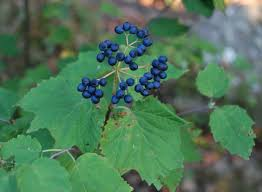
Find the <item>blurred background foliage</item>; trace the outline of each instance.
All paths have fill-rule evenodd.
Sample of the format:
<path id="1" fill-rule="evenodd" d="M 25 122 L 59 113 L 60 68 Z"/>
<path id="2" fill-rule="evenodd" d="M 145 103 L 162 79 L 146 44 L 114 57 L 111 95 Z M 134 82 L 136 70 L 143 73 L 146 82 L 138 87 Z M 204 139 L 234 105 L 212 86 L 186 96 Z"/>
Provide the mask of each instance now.
<path id="1" fill-rule="evenodd" d="M 180 191 L 262 191 L 262 185 L 257 183 L 262 177 L 261 161 L 262 134 L 261 130 L 262 124 L 261 114 L 262 108 L 261 79 L 262 65 L 262 3 L 258 0 L 228 0 L 224 3 L 220 0 L 111 0 L 51 0 L 25 1 L 8 0 L 10 1 L 0 1 L 0 118 L 0 141 L 5 141 L 18 134 L 25 132 L 33 116 L 13 106 L 26 92 L 43 80 L 55 75 L 64 67 L 75 60 L 79 52 L 97 49 L 97 43 L 106 38 L 115 38 L 113 31 L 115 25 L 126 20 L 149 28 L 155 40 L 155 45 L 149 51 L 154 55 L 165 54 L 170 58 L 170 62 L 182 70 L 187 71 L 182 78 L 177 81 L 167 82 L 161 92 L 160 98 L 165 102 L 172 104 L 180 114 L 195 122 L 196 129 L 192 132 L 196 137 L 196 142 L 203 148 L 204 159 L 200 164 L 189 167 Z M 255 130 L 257 134 L 256 148 L 251 160 L 247 163 L 239 159 L 221 155 L 221 151 L 218 147 L 210 138 L 208 127 L 208 118 L 204 110 L 209 102 L 206 98 L 197 93 L 194 81 L 198 71 L 209 63 L 214 63 L 224 66 L 230 74 L 231 82 L 230 94 L 218 101 L 218 103 L 234 103 L 246 108 L 255 119 Z M 44 142 L 44 137 L 51 137 L 46 130 L 31 135 L 37 137 Z M 7 114 L 2 114 L 3 109 L 10 109 Z M 240 169 L 249 170 L 244 172 Z"/>

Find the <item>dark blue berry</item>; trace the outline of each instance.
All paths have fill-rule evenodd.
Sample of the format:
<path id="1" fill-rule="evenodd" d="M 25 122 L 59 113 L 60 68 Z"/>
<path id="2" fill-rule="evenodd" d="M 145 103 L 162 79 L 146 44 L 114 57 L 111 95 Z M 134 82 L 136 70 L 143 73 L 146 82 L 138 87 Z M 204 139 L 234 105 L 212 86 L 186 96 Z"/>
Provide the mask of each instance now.
<path id="1" fill-rule="evenodd" d="M 116 55 L 117 60 L 119 61 L 123 61 L 125 58 L 125 54 L 122 52 L 118 52 Z"/>
<path id="2" fill-rule="evenodd" d="M 96 87 L 98 86 L 98 80 L 96 79 L 92 79 L 90 83 L 91 86 Z"/>
<path id="3" fill-rule="evenodd" d="M 144 76 L 140 78 L 139 81 L 141 85 L 146 85 L 148 81 L 146 77 L 145 78 Z"/>
<path id="4" fill-rule="evenodd" d="M 102 51 L 105 51 L 107 48 L 107 44 L 105 42 L 101 42 L 99 45 L 99 49 Z"/>
<path id="5" fill-rule="evenodd" d="M 138 92 L 142 92 L 143 90 L 143 86 L 141 84 L 137 84 L 135 87 L 135 91 Z"/>
<path id="6" fill-rule="evenodd" d="M 107 47 L 107 48 L 111 48 L 110 47 L 112 43 L 110 40 L 105 40 L 104 43 L 106 43 Z"/>
<path id="7" fill-rule="evenodd" d="M 131 35 L 132 34 L 136 34 L 138 30 L 136 26 L 131 26 L 129 31 Z"/>
<path id="8" fill-rule="evenodd" d="M 154 88 L 156 88 L 156 89 L 160 88 L 160 84 L 161 86 L 160 82 L 156 81 L 154 81 L 153 84 L 154 84 Z"/>
<path id="9" fill-rule="evenodd" d="M 142 90 L 141 94 L 144 96 L 148 96 L 150 94 L 149 91 L 150 90 L 145 89 L 143 90 Z"/>
<path id="10" fill-rule="evenodd" d="M 101 101 L 100 100 L 98 97 L 94 96 L 93 97 L 92 95 L 91 100 L 93 104 L 97 104 Z"/>
<path id="11" fill-rule="evenodd" d="M 119 88 L 122 90 L 126 90 L 128 86 L 127 85 L 125 81 L 121 81 L 119 84 Z"/>
<path id="12" fill-rule="evenodd" d="M 137 35 L 138 38 L 144 38 L 145 34 L 146 33 L 142 30 L 138 30 L 136 35 Z"/>
<path id="13" fill-rule="evenodd" d="M 161 80 L 162 79 L 158 76 L 154 76 L 154 81 L 160 82 Z"/>
<path id="14" fill-rule="evenodd" d="M 163 79 L 167 78 L 167 74 L 165 72 L 161 72 L 159 75 L 160 78 Z"/>
<path id="15" fill-rule="evenodd" d="M 129 30 L 131 26 L 129 22 L 125 22 L 123 25 L 123 29 L 124 31 L 128 31 Z"/>
<path id="16" fill-rule="evenodd" d="M 132 49 L 129 53 L 130 57 L 135 58 L 137 55 L 136 49 Z"/>
<path id="17" fill-rule="evenodd" d="M 130 64 L 132 61 L 132 57 L 130 57 L 129 55 L 125 57 L 124 61 L 126 64 Z"/>
<path id="18" fill-rule="evenodd" d="M 92 96 L 88 91 L 84 91 L 82 94 L 83 97 L 86 98 L 90 98 Z"/>
<path id="19" fill-rule="evenodd" d="M 144 52 L 146 49 L 145 45 L 141 44 L 139 44 L 138 47 L 139 48 L 143 50 Z"/>
<path id="20" fill-rule="evenodd" d="M 130 95 L 125 95 L 124 97 L 124 101 L 127 103 L 131 103 L 133 100 L 132 96 Z"/>
<path id="21" fill-rule="evenodd" d="M 116 96 L 118 99 L 123 98 L 125 94 L 123 90 L 119 89 L 121 90 L 117 90 L 116 95 Z"/>
<path id="22" fill-rule="evenodd" d="M 152 66 L 156 68 L 158 67 L 160 63 L 159 62 L 158 60 L 154 59 L 152 62 Z"/>
<path id="23" fill-rule="evenodd" d="M 111 45 L 111 49 L 114 53 L 115 52 L 119 49 L 119 45 L 115 43 L 112 43 Z"/>
<path id="24" fill-rule="evenodd" d="M 143 29 L 144 33 L 144 38 L 148 37 L 149 36 L 149 32 L 148 29 Z"/>
<path id="25" fill-rule="evenodd" d="M 85 86 L 89 85 L 90 81 L 90 79 L 86 77 L 83 77 L 82 80 L 82 84 Z"/>
<path id="26" fill-rule="evenodd" d="M 167 58 L 166 56 L 159 56 L 158 60 L 160 61 L 158 62 L 165 63 L 166 63 L 168 59 Z"/>
<path id="27" fill-rule="evenodd" d="M 114 57 L 109 57 L 108 62 L 109 65 L 113 66 L 117 63 L 117 59 Z"/>
<path id="28" fill-rule="evenodd" d="M 96 97 L 101 98 L 103 97 L 103 91 L 101 89 L 97 89 L 94 94 Z"/>
<path id="29" fill-rule="evenodd" d="M 160 72 L 160 70 L 156 68 L 151 68 L 151 70 L 150 70 L 152 75 L 154 75 L 154 76 L 159 74 Z"/>
<path id="30" fill-rule="evenodd" d="M 106 57 L 109 57 L 114 53 L 109 49 L 104 52 L 104 53 Z"/>
<path id="31" fill-rule="evenodd" d="M 148 72 L 143 75 L 143 76 L 147 78 L 149 80 L 151 80 L 153 77 L 154 76 L 150 73 Z"/>
<path id="32" fill-rule="evenodd" d="M 149 89 L 150 90 L 154 88 L 154 84 L 151 82 L 150 82 L 146 85 L 147 89 Z"/>
<path id="33" fill-rule="evenodd" d="M 105 78 L 103 78 L 99 80 L 99 86 L 100 84 L 103 88 L 107 83 L 107 82 Z"/>
<path id="34" fill-rule="evenodd" d="M 141 48 L 137 48 L 136 50 L 137 54 L 137 56 L 141 56 L 145 53 L 144 52 Z"/>
<path id="35" fill-rule="evenodd" d="M 99 53 L 96 58 L 98 62 L 103 62 L 105 57 L 104 53 Z"/>
<path id="36" fill-rule="evenodd" d="M 128 78 L 126 81 L 127 85 L 129 86 L 133 86 L 135 82 L 136 81 L 132 78 Z"/>
<path id="37" fill-rule="evenodd" d="M 81 83 L 80 83 L 77 88 L 77 89 L 79 92 L 83 92 L 86 88 L 86 86 L 85 86 Z"/>
<path id="38" fill-rule="evenodd" d="M 91 86 L 90 85 L 87 89 L 87 91 L 91 94 L 95 93 L 96 89 L 95 87 Z"/>
<path id="39" fill-rule="evenodd" d="M 115 27 L 115 32 L 118 34 L 122 34 L 124 31 L 122 26 L 120 25 Z"/>
<path id="40" fill-rule="evenodd" d="M 112 104 L 117 104 L 119 102 L 119 98 L 117 98 L 114 94 L 111 99 Z"/>
<path id="41" fill-rule="evenodd" d="M 147 38 L 143 39 L 143 45 L 147 47 L 151 46 L 153 43 L 151 39 L 150 38 Z"/>
<path id="42" fill-rule="evenodd" d="M 132 62 L 129 66 L 130 70 L 134 71 L 138 69 L 138 65 L 136 63 Z"/>
<path id="43" fill-rule="evenodd" d="M 168 69 L 168 65 L 164 63 L 160 63 L 158 67 L 158 69 L 162 71 L 166 71 Z"/>

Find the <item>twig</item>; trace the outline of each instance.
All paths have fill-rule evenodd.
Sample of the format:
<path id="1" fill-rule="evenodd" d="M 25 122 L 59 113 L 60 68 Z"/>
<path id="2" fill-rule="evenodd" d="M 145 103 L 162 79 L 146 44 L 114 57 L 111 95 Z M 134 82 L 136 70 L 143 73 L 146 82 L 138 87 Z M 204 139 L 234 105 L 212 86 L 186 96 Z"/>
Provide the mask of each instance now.
<path id="1" fill-rule="evenodd" d="M 180 116 L 185 116 L 190 114 L 198 112 L 201 113 L 205 113 L 209 111 L 210 109 L 210 107 L 208 106 L 204 106 L 196 108 L 186 111 L 181 112 L 176 114 Z"/>

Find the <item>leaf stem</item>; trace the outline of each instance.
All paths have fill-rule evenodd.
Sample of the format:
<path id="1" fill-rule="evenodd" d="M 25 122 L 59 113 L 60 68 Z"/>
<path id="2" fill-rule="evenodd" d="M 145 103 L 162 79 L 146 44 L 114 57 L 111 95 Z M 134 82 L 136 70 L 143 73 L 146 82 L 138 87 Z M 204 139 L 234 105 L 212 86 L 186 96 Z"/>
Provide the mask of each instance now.
<path id="1" fill-rule="evenodd" d="M 0 118 L 0 122 L 2 122 L 6 124 L 10 124 L 12 123 L 8 120 Z"/>
<path id="2" fill-rule="evenodd" d="M 116 72 L 116 70 L 114 70 L 112 71 L 100 78 L 98 79 L 106 78 L 110 76 Z"/>

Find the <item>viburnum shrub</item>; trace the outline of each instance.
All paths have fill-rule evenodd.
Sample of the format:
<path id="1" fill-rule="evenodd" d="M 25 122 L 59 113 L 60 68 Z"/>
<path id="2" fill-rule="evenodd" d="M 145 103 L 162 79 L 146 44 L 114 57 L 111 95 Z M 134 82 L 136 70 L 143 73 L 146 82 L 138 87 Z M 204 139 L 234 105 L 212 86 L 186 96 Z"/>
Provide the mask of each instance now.
<path id="1" fill-rule="evenodd" d="M 80 53 L 77 61 L 69 65 L 58 75 L 42 82 L 35 88 L 31 89 L 18 104 L 23 110 L 34 113 L 34 118 L 27 132 L 16 137 L 4 143 L 1 149 L 1 162 L 6 171 L 0 169 L 0 191 L 39 192 L 120 192 L 138 191 L 141 179 L 151 185 L 151 190 L 157 191 L 164 187 L 170 191 L 175 191 L 183 175 L 184 164 L 200 160 L 200 155 L 194 143 L 193 124 L 181 118 L 172 107 L 159 101 L 156 96 L 161 94 L 160 85 L 165 81 L 171 79 L 177 79 L 188 71 L 177 69 L 159 49 L 159 55 L 149 56 L 149 50 L 153 43 L 148 30 L 140 28 L 128 22 L 115 27 L 115 31 L 119 37 L 114 40 L 104 40 L 98 45 L 99 50 Z M 244 109 L 234 105 L 217 105 L 215 101 L 225 95 L 229 87 L 229 77 L 220 65 L 208 64 L 197 76 L 196 85 L 200 93 L 210 99 L 209 105 L 209 125 L 215 141 L 232 154 L 248 159 L 251 153 L 255 136 L 252 130 L 253 122 Z M 40 137 L 34 137 L 35 132 L 39 132 L 47 129 L 52 136 L 44 134 Z M 135 173 L 133 180 L 127 173 Z M 117 43 L 122 37 L 124 44 Z"/>

